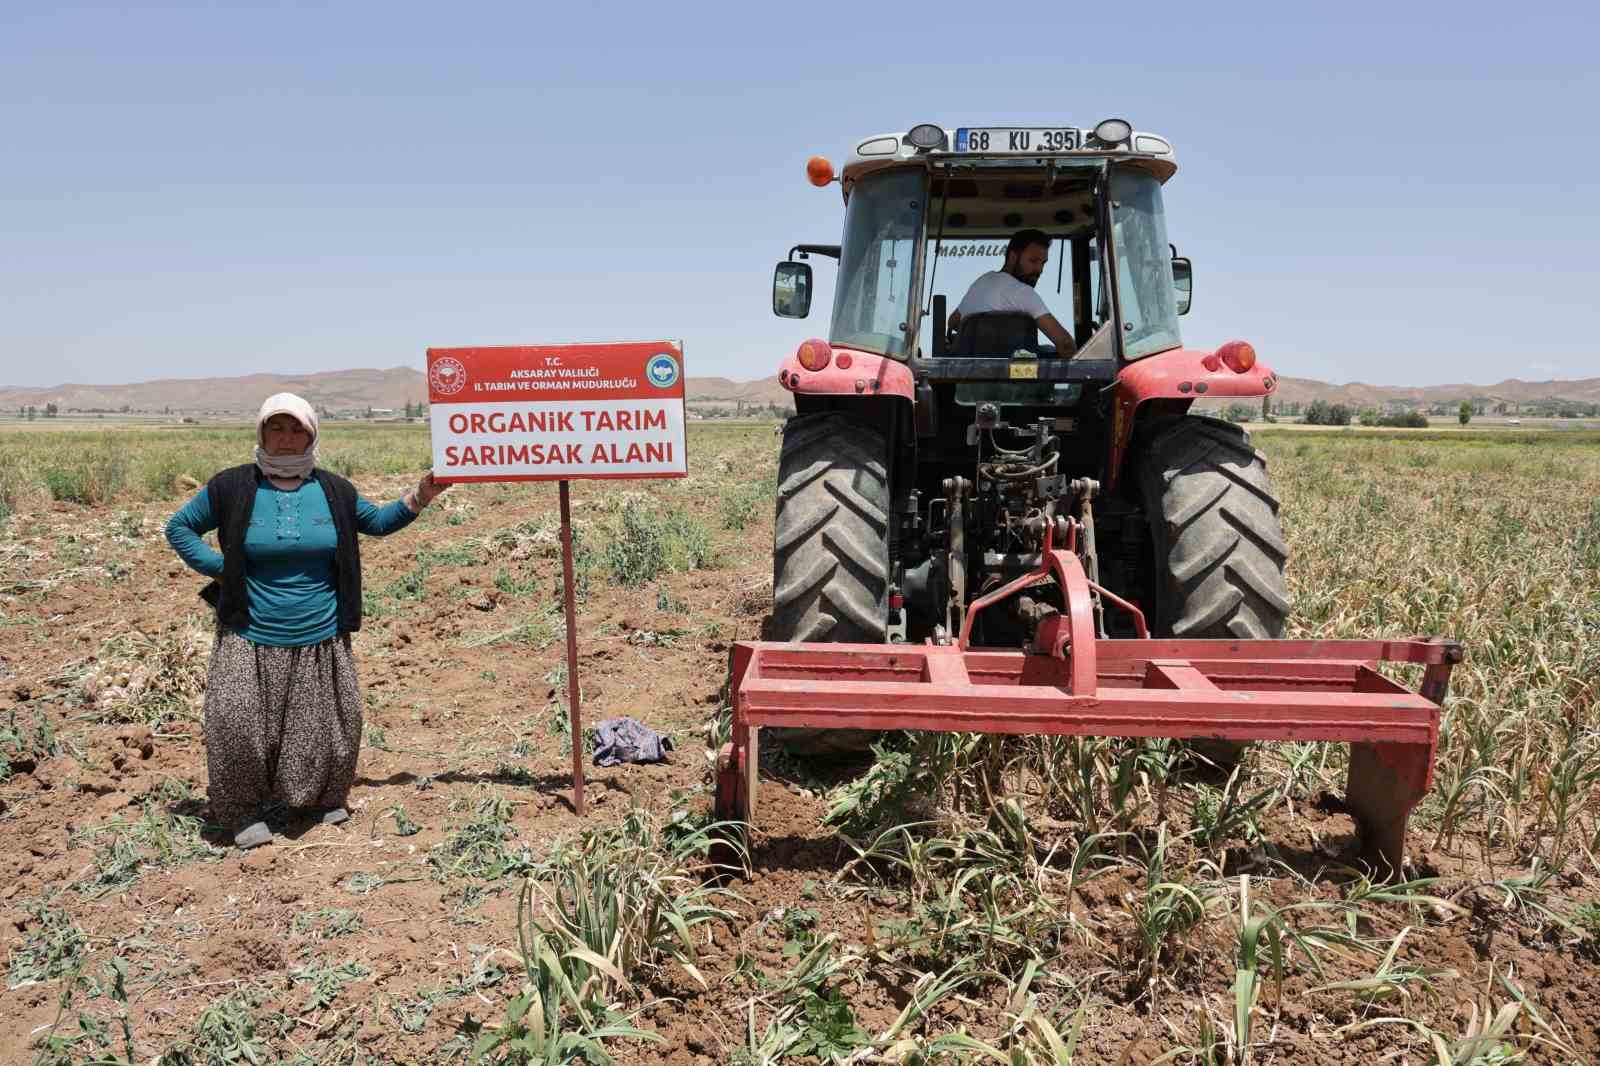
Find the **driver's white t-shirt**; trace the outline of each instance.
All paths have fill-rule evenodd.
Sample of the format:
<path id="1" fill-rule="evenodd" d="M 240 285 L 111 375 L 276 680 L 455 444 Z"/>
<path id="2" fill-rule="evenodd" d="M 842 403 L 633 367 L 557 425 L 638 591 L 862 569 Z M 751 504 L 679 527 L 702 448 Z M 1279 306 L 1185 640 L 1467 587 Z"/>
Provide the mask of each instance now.
<path id="1" fill-rule="evenodd" d="M 1036 320 L 1051 313 L 1035 289 L 1003 271 L 992 271 L 976 278 L 956 310 L 964 320 L 976 314 L 995 313 L 1027 313 Z"/>

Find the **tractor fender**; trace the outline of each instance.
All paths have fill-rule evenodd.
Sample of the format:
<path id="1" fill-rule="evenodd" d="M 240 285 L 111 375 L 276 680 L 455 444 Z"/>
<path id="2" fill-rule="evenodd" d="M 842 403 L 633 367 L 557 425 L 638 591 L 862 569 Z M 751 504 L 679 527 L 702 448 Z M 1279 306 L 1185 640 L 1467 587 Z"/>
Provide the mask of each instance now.
<path id="1" fill-rule="evenodd" d="M 798 351 L 786 357 L 777 373 L 781 385 L 798 397 L 803 396 L 834 396 L 897 397 L 912 401 L 914 386 L 913 375 L 905 364 L 885 356 L 842 347 L 832 347 L 826 341 L 812 339 L 802 345 L 831 347 L 831 354 L 826 366 L 818 370 L 809 370 L 801 363 Z"/>
<path id="2" fill-rule="evenodd" d="M 1183 410 L 1198 398 L 1255 397 L 1270 395 L 1277 388 L 1278 378 L 1274 371 L 1258 362 L 1241 373 L 1232 369 L 1219 358 L 1224 345 L 1214 352 L 1178 348 L 1155 354 L 1126 365 L 1118 374 L 1114 387 L 1112 419 L 1112 437 L 1107 470 L 1107 487 L 1114 487 L 1136 427 L 1136 415 L 1141 404 L 1154 400 L 1179 401 Z"/>

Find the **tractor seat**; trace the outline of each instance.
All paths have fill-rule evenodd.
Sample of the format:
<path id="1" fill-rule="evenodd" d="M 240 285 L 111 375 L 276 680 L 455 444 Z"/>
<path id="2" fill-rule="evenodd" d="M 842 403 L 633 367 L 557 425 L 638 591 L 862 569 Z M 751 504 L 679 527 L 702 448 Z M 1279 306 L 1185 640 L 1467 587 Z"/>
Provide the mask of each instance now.
<path id="1" fill-rule="evenodd" d="M 1037 354 L 1039 350 L 1038 328 L 1035 319 L 1027 313 L 980 313 L 963 318 L 956 338 L 948 354 L 954 356 L 974 356 L 1007 357 L 1019 349 Z"/>

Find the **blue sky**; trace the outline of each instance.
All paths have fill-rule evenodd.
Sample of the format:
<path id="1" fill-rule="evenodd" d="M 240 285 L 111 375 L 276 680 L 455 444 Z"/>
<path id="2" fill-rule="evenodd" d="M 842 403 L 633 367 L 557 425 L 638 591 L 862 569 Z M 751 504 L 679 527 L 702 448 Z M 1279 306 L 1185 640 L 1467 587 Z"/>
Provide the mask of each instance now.
<path id="1" fill-rule="evenodd" d="M 841 4 L 769 4 L 8 4 L 0 23 L 0 384 L 33 385 L 421 364 L 426 346 L 681 337 L 691 374 L 762 378 L 804 337 L 825 333 L 832 264 L 819 261 L 819 309 L 803 324 L 770 316 L 771 266 L 793 242 L 838 240 L 839 191 L 806 185 L 803 163 L 814 152 L 841 159 L 858 137 L 917 124 L 1087 125 L 1116 114 L 1174 141 L 1181 170 L 1166 189 L 1170 236 L 1195 263 L 1196 307 L 1183 323 L 1191 347 L 1244 337 L 1281 373 L 1339 381 L 1413 384 L 1600 375 L 1594 317 L 1600 257 L 1599 19 L 1592 4 L 1387 4 L 1135 5 Z"/>

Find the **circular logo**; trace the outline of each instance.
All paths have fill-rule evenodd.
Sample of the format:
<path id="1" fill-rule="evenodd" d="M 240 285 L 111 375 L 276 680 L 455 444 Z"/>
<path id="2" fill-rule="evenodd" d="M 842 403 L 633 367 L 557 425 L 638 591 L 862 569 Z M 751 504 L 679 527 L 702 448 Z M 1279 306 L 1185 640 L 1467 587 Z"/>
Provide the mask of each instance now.
<path id="1" fill-rule="evenodd" d="M 645 369 L 646 376 L 652 385 L 663 388 L 670 387 L 678 381 L 679 367 L 675 357 L 664 352 L 653 355 L 647 362 Z"/>
<path id="2" fill-rule="evenodd" d="M 448 395 L 452 395 L 460 391 L 466 385 L 466 370 L 463 364 L 453 357 L 444 357 L 437 360 L 431 365 L 429 373 L 430 384 L 437 393 Z"/>

